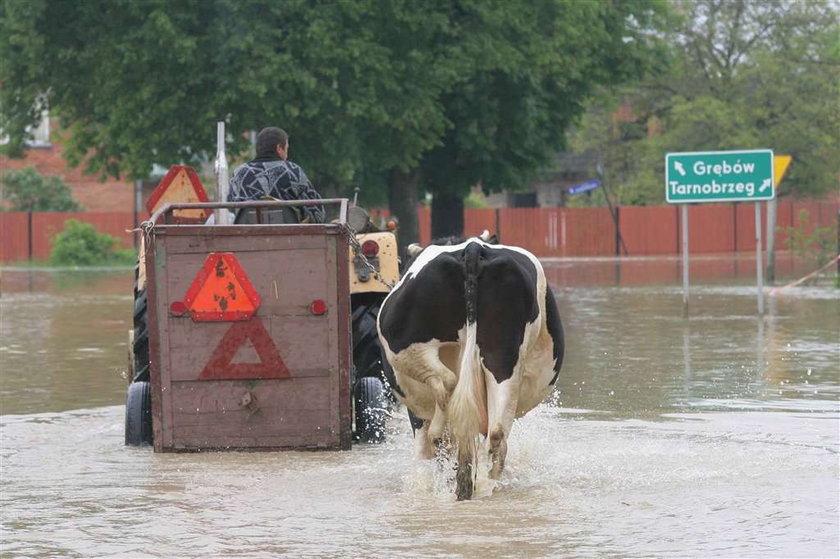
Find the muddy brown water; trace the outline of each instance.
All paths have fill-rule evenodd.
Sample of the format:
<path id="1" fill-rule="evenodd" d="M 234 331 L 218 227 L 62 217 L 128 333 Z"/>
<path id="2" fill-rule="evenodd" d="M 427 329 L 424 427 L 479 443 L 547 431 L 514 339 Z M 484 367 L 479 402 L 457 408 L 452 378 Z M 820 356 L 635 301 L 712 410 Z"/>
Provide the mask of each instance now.
<path id="1" fill-rule="evenodd" d="M 545 263 L 567 331 L 567 356 L 554 397 L 514 425 L 507 469 L 499 484 L 480 477 L 475 501 L 455 503 L 448 469 L 415 460 L 404 410 L 394 410 L 383 446 L 356 445 L 348 452 L 156 454 L 123 446 L 126 334 L 131 322 L 131 271 L 50 271 L 3 269 L 0 290 L 0 507 L 0 556 L 156 557 L 399 556 L 450 557 L 667 556 L 834 557 L 839 553 L 840 349 L 840 291 L 826 284 L 797 288 L 769 301 L 767 317 L 757 320 L 753 266 L 748 259 L 702 259 L 691 297 L 691 317 L 683 319 L 678 259 L 562 260 Z"/>

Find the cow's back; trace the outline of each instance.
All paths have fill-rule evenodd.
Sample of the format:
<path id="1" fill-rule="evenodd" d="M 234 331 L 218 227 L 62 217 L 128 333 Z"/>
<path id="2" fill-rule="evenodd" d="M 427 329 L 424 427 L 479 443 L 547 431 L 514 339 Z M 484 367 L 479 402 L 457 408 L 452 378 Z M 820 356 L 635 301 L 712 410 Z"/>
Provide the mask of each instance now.
<path id="1" fill-rule="evenodd" d="M 379 317 L 380 331 L 386 334 L 388 346 L 392 352 L 397 353 L 415 343 L 422 343 L 434 340 L 442 342 L 456 342 L 466 321 L 466 313 L 464 301 L 464 271 L 460 256 L 462 251 L 440 253 L 414 274 L 408 277 L 391 293 L 382 307 Z"/>

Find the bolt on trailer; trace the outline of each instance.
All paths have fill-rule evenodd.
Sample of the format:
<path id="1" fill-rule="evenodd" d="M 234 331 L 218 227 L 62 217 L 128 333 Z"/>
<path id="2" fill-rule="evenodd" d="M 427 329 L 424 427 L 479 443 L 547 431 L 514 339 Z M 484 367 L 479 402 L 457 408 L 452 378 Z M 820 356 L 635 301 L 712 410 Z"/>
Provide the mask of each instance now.
<path id="1" fill-rule="evenodd" d="M 156 452 L 219 449 L 349 449 L 352 433 L 350 311 L 348 265 L 347 199 L 321 200 L 322 204 L 340 206 L 338 221 L 324 224 L 262 224 L 264 214 L 310 202 L 267 202 L 166 204 L 144 226 L 147 322 L 150 371 L 149 381 L 130 384 L 126 415 L 127 443 L 131 427 L 141 437 L 150 435 Z M 214 225 L 174 223 L 171 216 L 176 209 L 251 209 L 257 216 L 255 224 Z M 144 423 L 144 414 L 151 416 L 151 434 Z"/>

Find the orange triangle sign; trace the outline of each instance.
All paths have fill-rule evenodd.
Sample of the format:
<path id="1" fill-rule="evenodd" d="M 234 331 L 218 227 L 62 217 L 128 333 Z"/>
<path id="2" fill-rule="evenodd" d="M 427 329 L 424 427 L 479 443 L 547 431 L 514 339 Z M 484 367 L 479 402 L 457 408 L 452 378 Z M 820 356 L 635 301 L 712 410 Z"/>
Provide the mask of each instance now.
<path id="1" fill-rule="evenodd" d="M 253 316 L 260 304 L 261 299 L 234 254 L 227 252 L 209 253 L 202 267 L 190 286 L 183 302 L 195 322 L 216 321 L 238 321 L 247 320 Z"/>
<path id="2" fill-rule="evenodd" d="M 255 318 L 247 322 L 241 322 L 232 324 L 219 343 L 199 376 L 199 380 L 228 380 L 273 379 L 287 378 L 291 376 L 289 371 L 278 352 L 276 346 L 259 318 Z M 254 363 L 231 363 L 240 348 L 245 345 L 249 340 L 261 361 Z"/>
<path id="3" fill-rule="evenodd" d="M 149 212 L 153 213 L 165 203 L 178 203 L 209 202 L 208 197 L 196 172 L 192 167 L 181 165 L 172 165 L 158 184 L 147 202 L 146 207 Z M 209 211 L 201 209 L 183 209 L 173 211 L 174 216 L 206 220 Z"/>

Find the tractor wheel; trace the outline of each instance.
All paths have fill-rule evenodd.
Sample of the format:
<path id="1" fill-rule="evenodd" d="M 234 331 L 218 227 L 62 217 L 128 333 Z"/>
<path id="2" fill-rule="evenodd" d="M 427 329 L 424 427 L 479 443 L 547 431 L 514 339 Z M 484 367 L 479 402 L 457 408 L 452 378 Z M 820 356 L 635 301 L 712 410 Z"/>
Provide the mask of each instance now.
<path id="1" fill-rule="evenodd" d="M 356 436 L 360 442 L 373 443 L 382 443 L 385 439 L 385 422 L 388 404 L 383 385 L 379 378 L 369 377 L 359 378 L 354 393 Z"/>
<path id="2" fill-rule="evenodd" d="M 374 377 L 382 379 L 382 363 L 381 348 L 378 336 L 376 321 L 381 302 L 380 298 L 370 302 L 361 302 L 353 306 L 352 317 L 352 328 L 353 362 L 356 380 L 366 377 Z"/>
<path id="3" fill-rule="evenodd" d="M 133 382 L 128 389 L 126 402 L 125 423 L 125 445 L 132 446 L 148 445 L 152 443 L 151 392 L 150 382 Z"/>
<path id="4" fill-rule="evenodd" d="M 137 272 L 135 272 L 135 293 L 133 323 L 134 329 L 133 339 L 131 341 L 133 349 L 134 366 L 133 367 L 134 375 L 131 381 L 150 381 L 149 337 L 147 319 L 147 291 L 145 286 L 139 289 L 137 285 Z"/>

